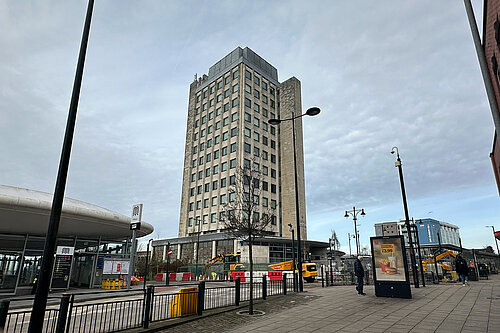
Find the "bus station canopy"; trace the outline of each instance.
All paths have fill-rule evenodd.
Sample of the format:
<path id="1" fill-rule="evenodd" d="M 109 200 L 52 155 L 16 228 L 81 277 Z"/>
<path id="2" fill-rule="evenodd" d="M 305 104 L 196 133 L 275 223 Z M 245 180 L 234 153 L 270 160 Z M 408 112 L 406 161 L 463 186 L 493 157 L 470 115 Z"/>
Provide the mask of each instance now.
<path id="1" fill-rule="evenodd" d="M 12 186 L 0 185 L 0 234 L 31 235 L 46 236 L 53 198 L 52 194 Z M 130 226 L 131 218 L 126 216 L 92 204 L 68 198 L 64 198 L 58 236 L 59 237 L 100 238 L 117 241 L 130 238 L 131 234 Z M 137 232 L 137 238 L 153 233 L 153 226 L 145 222 L 141 222 L 141 228 Z"/>

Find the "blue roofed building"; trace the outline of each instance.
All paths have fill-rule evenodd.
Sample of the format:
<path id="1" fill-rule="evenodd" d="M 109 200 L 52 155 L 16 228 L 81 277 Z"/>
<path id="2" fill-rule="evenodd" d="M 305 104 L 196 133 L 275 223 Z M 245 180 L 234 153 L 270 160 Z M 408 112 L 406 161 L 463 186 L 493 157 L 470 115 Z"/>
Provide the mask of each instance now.
<path id="1" fill-rule="evenodd" d="M 460 235 L 458 226 L 445 222 L 429 218 L 422 219 L 416 219 L 409 222 L 415 226 L 418 233 L 419 242 L 421 246 L 439 246 L 439 242 L 442 245 L 450 245 L 460 247 Z M 375 224 L 375 230 L 376 236 L 404 235 L 406 244 L 408 247 L 407 232 L 404 219 L 397 222 L 384 222 Z"/>

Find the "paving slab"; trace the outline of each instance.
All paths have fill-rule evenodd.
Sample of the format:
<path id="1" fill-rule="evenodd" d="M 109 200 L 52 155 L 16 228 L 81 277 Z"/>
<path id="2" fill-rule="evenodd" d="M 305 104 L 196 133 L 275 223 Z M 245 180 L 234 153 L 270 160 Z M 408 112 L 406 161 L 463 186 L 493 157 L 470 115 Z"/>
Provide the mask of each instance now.
<path id="1" fill-rule="evenodd" d="M 256 301 L 255 309 L 265 311 L 266 315 L 258 317 L 239 316 L 236 309 L 207 317 L 199 317 L 189 322 L 172 326 L 166 321 L 156 325 L 153 331 L 166 332 L 187 332 L 192 331 L 209 332 L 213 331 L 238 333 L 245 332 L 330 332 L 407 332 L 418 333 L 423 332 L 500 332 L 500 275 L 490 275 L 489 279 L 471 282 L 469 286 L 451 283 L 432 284 L 419 288 L 412 288 L 412 299 L 380 298 L 375 296 L 373 286 L 365 286 L 366 296 L 357 296 L 354 286 L 343 286 L 306 288 L 305 292 L 270 297 L 265 301 Z"/>

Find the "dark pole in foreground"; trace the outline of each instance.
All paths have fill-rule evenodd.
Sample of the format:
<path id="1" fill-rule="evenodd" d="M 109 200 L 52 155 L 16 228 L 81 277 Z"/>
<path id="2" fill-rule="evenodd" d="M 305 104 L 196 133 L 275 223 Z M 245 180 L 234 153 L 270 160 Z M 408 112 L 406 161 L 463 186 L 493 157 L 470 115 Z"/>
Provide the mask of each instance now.
<path id="1" fill-rule="evenodd" d="M 89 0 L 83 34 L 73 88 L 66 128 L 55 189 L 53 199 L 51 213 L 45 242 L 37 289 L 32 309 L 28 331 L 31 332 L 42 332 L 52 270 L 54 259 L 54 254 L 63 202 L 74 132 L 80 92 L 87 46 L 90 29 L 94 0 Z"/>
<path id="2" fill-rule="evenodd" d="M 397 147 L 393 147 L 391 154 L 394 154 L 395 149 L 397 153 L 397 160 L 394 165 L 398 168 L 401 189 L 405 215 L 405 222 L 408 238 L 410 249 L 410 255 L 414 284 L 415 288 L 419 288 L 419 283 L 417 270 L 416 265 L 415 255 L 412 237 L 411 234 L 411 229 L 409 220 L 409 216 L 406 197 L 404 182 L 403 176 L 401 158 L 400 160 L 399 152 Z"/>

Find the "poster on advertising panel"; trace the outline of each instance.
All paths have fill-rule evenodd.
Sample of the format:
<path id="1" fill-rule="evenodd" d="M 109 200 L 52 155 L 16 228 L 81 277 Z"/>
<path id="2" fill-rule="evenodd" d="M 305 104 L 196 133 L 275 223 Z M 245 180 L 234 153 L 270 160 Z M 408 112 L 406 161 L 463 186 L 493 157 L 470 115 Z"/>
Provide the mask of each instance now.
<path id="1" fill-rule="evenodd" d="M 402 237 L 372 237 L 372 248 L 375 279 L 378 281 L 383 281 L 408 282 L 408 275 L 406 269 L 406 258 L 404 250 L 404 246 L 402 243 Z"/>
<path id="2" fill-rule="evenodd" d="M 103 267 L 103 274 L 112 274 L 113 272 L 113 261 L 111 260 L 104 260 Z"/>
<path id="3" fill-rule="evenodd" d="M 124 274 L 124 275 L 128 274 L 129 268 L 129 262 L 120 260 L 121 261 L 113 261 L 112 272 L 114 274 Z"/>

